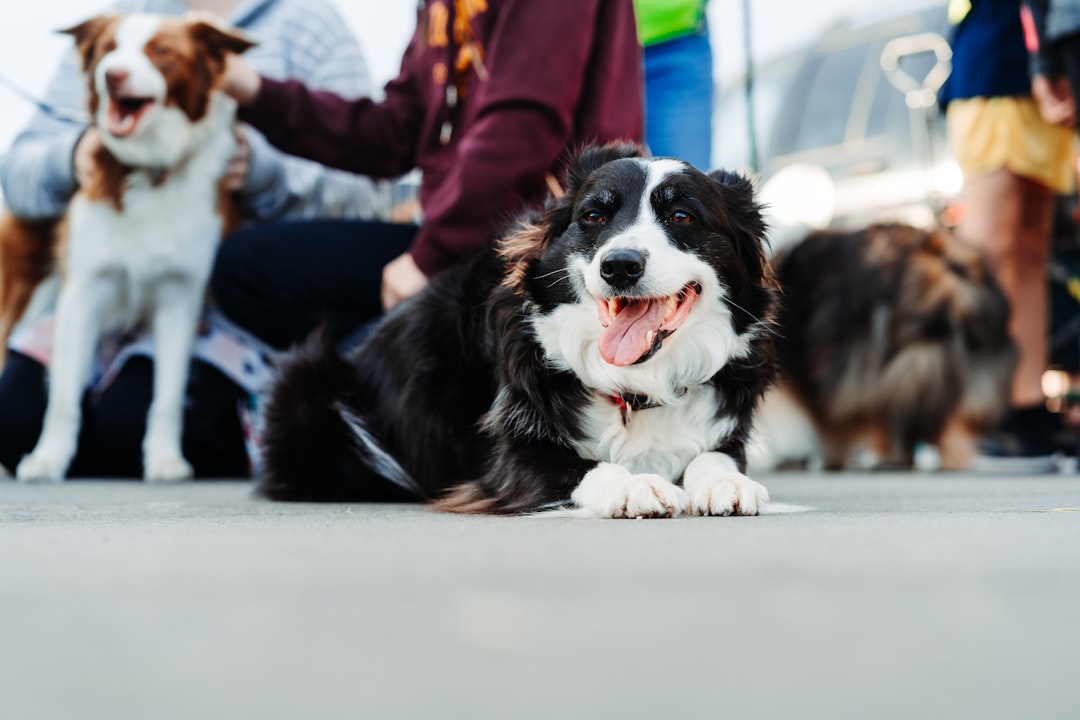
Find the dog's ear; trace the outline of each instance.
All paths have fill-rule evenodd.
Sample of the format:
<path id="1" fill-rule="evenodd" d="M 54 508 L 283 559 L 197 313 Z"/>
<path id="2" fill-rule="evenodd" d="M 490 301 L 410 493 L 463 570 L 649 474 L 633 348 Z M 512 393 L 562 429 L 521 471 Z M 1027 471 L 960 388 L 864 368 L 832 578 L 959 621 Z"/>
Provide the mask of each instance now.
<path id="1" fill-rule="evenodd" d="M 719 184 L 728 188 L 730 192 L 741 198 L 744 203 L 753 203 L 753 198 L 754 190 L 752 182 L 744 176 L 738 173 L 722 169 L 717 169 L 708 173 L 708 177 Z"/>
<path id="2" fill-rule="evenodd" d="M 500 239 L 497 244 L 497 251 L 504 265 L 505 271 L 502 286 L 512 291 L 516 294 L 525 296 L 525 283 L 529 271 L 533 264 L 541 258 L 550 240 L 549 225 L 540 218 L 533 217 L 521 220 L 515 228 Z"/>
<path id="3" fill-rule="evenodd" d="M 567 164 L 564 183 L 566 194 L 572 196 L 590 174 L 609 162 L 620 159 L 646 156 L 643 147 L 637 143 L 625 142 L 615 142 L 600 146 L 588 146 L 579 150 Z"/>
<path id="4" fill-rule="evenodd" d="M 761 206 L 756 202 L 753 184 L 751 180 L 737 173 L 725 170 L 715 170 L 707 174 L 709 178 L 718 184 L 725 199 L 725 206 L 728 210 L 732 237 L 736 244 L 740 257 L 758 280 L 766 279 L 768 268 L 766 257 L 766 248 L 767 244 L 766 227 L 761 211 Z"/>
<path id="5" fill-rule="evenodd" d="M 84 70 L 90 69 L 96 62 L 98 58 L 98 40 L 104 31 L 119 20 L 119 15 L 103 14 L 91 18 L 71 27 L 57 31 L 72 36 L 75 40 L 77 49 L 80 54 Z"/>
<path id="6" fill-rule="evenodd" d="M 221 27 L 212 16 L 208 16 L 204 13 L 189 13 L 185 19 L 191 37 L 215 59 L 223 62 L 227 53 L 241 54 L 257 44 L 237 31 Z"/>

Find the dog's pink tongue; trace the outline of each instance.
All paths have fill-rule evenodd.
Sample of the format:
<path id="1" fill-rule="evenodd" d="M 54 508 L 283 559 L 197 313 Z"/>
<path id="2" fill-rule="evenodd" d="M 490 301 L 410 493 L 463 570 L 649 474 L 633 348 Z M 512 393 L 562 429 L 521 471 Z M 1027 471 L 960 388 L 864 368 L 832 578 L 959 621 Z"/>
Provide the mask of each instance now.
<path id="1" fill-rule="evenodd" d="M 111 104 L 106 117 L 106 131 L 115 137 L 122 138 L 132 134 L 136 125 L 137 119 L 134 113 L 126 113 L 116 107 L 115 104 Z"/>
<path id="2" fill-rule="evenodd" d="M 599 339 L 599 349 L 604 361 L 617 366 L 627 366 L 633 364 L 650 349 L 651 343 L 647 334 L 657 331 L 664 319 L 665 306 L 662 301 L 651 300 L 631 302 L 617 315 L 611 318 L 611 322 L 602 332 Z"/>

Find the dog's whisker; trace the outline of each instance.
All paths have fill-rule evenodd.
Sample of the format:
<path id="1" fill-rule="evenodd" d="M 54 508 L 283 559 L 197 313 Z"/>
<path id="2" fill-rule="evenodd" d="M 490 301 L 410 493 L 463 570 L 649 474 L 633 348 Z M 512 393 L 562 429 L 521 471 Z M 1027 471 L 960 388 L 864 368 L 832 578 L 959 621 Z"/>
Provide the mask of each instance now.
<path id="1" fill-rule="evenodd" d="M 742 306 L 725 297 L 724 300 L 727 304 L 741 311 L 754 320 L 768 332 L 777 337 L 783 337 L 772 324 L 766 322 Z"/>
<path id="2" fill-rule="evenodd" d="M 571 274 L 569 270 L 566 270 L 562 276 L 555 279 L 555 280 L 546 286 L 550 289 L 561 282 L 570 280 Z M 555 274 L 556 273 L 548 273 L 545 277 Z"/>
<path id="3" fill-rule="evenodd" d="M 569 274 L 569 268 L 559 268 L 550 272 L 536 277 L 537 280 L 541 280 L 556 274 L 560 273 L 564 273 Z"/>
<path id="4" fill-rule="evenodd" d="M 562 274 L 558 277 L 547 286 L 549 289 L 561 282 L 570 278 L 571 270 L 567 268 L 560 268 L 536 277 L 536 280 L 540 280 Z"/>

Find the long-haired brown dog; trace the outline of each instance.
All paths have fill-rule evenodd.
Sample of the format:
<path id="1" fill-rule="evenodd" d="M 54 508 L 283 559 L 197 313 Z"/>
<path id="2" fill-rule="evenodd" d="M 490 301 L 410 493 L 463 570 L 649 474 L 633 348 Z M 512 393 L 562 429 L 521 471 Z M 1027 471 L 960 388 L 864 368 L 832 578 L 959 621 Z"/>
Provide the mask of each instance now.
<path id="1" fill-rule="evenodd" d="M 827 470 L 850 467 L 860 450 L 872 450 L 881 467 L 911 467 L 917 444 L 932 443 L 939 451 L 942 469 L 963 469 L 974 459 L 977 437 L 999 420 L 1006 408 L 1016 352 L 1007 331 L 1009 307 L 981 253 L 941 231 L 930 232 L 899 224 L 883 224 L 852 232 L 819 231 L 773 260 L 783 290 L 776 347 L 782 382 L 759 415 L 757 465 L 774 466 L 790 458 L 792 412 L 778 412 L 781 407 L 805 412 L 817 436 L 821 458 Z"/>

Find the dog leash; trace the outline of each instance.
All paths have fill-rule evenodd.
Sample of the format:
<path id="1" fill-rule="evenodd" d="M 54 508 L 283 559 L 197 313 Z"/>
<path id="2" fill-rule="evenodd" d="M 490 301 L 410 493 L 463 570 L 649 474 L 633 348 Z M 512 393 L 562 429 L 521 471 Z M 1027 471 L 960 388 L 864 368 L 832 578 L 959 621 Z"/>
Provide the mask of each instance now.
<path id="1" fill-rule="evenodd" d="M 63 122 L 84 125 L 89 122 L 89 115 L 82 111 L 76 111 L 60 108 L 40 100 L 12 80 L 0 71 L 0 83 L 17 96 L 35 106 L 38 110 L 52 118 Z"/>

